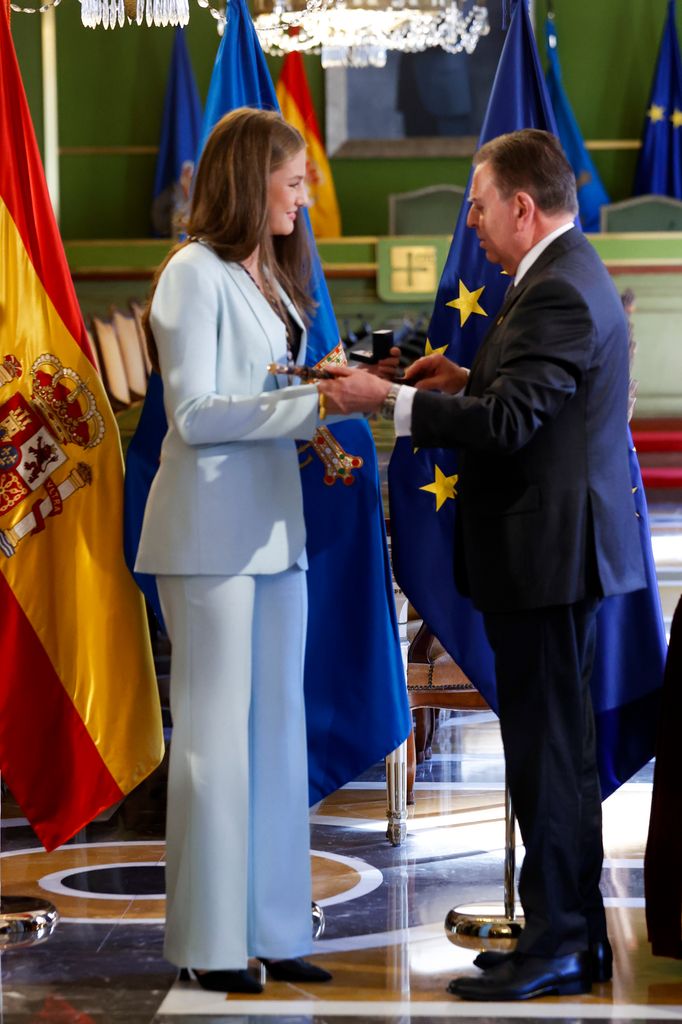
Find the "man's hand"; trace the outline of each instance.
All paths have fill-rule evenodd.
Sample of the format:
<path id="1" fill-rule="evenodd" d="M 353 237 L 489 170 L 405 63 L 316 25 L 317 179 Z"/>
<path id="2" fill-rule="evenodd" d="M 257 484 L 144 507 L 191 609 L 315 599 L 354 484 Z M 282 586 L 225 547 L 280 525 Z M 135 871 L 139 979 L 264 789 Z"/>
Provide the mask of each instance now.
<path id="1" fill-rule="evenodd" d="M 422 390 L 436 390 L 449 394 L 457 394 L 465 385 L 468 378 L 468 370 L 453 362 L 440 353 L 434 353 L 416 360 L 405 372 L 404 382 Z"/>
<path id="2" fill-rule="evenodd" d="M 401 352 L 399 347 L 395 346 L 390 349 L 390 355 L 384 359 L 379 361 L 375 364 L 369 364 L 366 368 L 368 372 L 391 382 L 395 380 L 395 376 L 399 366 Z"/>
<path id="3" fill-rule="evenodd" d="M 333 379 L 320 380 L 317 385 L 320 393 L 325 395 L 327 412 L 331 414 L 347 414 L 355 412 L 371 413 L 378 410 L 386 397 L 390 388 L 390 382 L 363 370 L 350 369 L 346 367 L 324 367 L 333 375 Z"/>

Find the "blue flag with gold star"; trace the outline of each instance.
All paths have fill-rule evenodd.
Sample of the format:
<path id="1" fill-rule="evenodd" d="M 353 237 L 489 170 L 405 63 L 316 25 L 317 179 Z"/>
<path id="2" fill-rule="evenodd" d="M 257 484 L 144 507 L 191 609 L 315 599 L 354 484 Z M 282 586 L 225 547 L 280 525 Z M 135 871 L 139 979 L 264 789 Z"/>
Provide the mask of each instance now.
<path id="1" fill-rule="evenodd" d="M 586 147 L 577 121 L 572 110 L 563 84 L 558 52 L 558 39 L 554 15 L 549 15 L 546 21 L 547 65 L 546 83 L 556 122 L 558 134 L 563 148 L 575 175 L 581 225 L 586 232 L 598 232 L 600 228 L 600 209 L 602 205 L 609 204 L 610 200 Z"/>
<path id="2" fill-rule="evenodd" d="M 409 733 L 411 724 L 396 617 L 375 447 L 367 422 L 355 418 L 318 431 L 312 442 L 299 442 L 299 450 L 309 566 L 307 577 L 309 606 L 305 668 L 305 686 L 310 802 L 314 803 L 352 779 L 399 746 Z M 226 29 L 217 54 L 206 103 L 201 146 L 219 118 L 239 105 L 278 110 L 275 91 L 245 0 L 230 0 Z M 165 432 L 161 380 L 154 374 L 135 437 L 127 451 L 126 554 L 129 566 L 134 565 L 146 496 L 158 463 L 159 448 Z M 306 360 L 311 366 L 331 355 L 332 362 L 344 357 L 335 317 L 306 212 L 314 265 L 312 291 L 317 307 L 308 334 Z M 155 598 L 155 579 L 143 576 L 138 581 L 153 602 Z"/>
<path id="3" fill-rule="evenodd" d="M 636 169 L 634 195 L 659 194 L 682 199 L 682 63 L 676 24 L 676 0 L 669 0 L 666 19 L 660 46 L 643 130 L 642 145 Z"/>
<path id="4" fill-rule="evenodd" d="M 494 710 L 497 706 L 493 654 L 486 638 L 482 615 L 456 590 L 452 568 L 457 490 L 458 458 L 455 449 L 413 449 L 410 438 L 398 438 L 389 468 L 393 561 L 395 578 L 413 606 Z M 649 589 L 603 601 L 599 616 L 596 666 L 592 681 L 602 793 L 605 798 L 652 757 L 665 650 L 665 641 L 639 467 L 632 451 L 631 469 L 640 515 L 640 537 L 647 566 Z M 466 226 L 467 206 L 461 210 L 438 290 L 430 326 L 426 353 L 439 350 L 461 365 L 469 367 L 503 300 L 510 278 L 486 260 L 474 231 Z M 495 78 L 480 138 L 480 145 L 503 133 L 530 127 L 556 132 L 556 124 L 543 77 L 526 2 L 517 0 Z M 623 442 L 633 447 L 624 430 Z"/>

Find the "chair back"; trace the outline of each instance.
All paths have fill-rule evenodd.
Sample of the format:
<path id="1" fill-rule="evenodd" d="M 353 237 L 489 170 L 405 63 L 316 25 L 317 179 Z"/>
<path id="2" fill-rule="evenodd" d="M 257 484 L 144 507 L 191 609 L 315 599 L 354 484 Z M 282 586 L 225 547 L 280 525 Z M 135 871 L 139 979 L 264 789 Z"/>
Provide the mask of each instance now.
<path id="1" fill-rule="evenodd" d="M 119 409 L 130 405 L 132 400 L 118 336 L 111 321 L 105 320 L 99 317 L 92 316 L 92 328 L 99 354 L 99 359 L 103 372 L 103 377 L 106 389 L 115 411 Z"/>
<path id="2" fill-rule="evenodd" d="M 464 189 L 458 186 L 442 184 L 405 192 L 390 194 L 388 198 L 389 206 L 389 235 L 452 235 L 464 197 Z"/>

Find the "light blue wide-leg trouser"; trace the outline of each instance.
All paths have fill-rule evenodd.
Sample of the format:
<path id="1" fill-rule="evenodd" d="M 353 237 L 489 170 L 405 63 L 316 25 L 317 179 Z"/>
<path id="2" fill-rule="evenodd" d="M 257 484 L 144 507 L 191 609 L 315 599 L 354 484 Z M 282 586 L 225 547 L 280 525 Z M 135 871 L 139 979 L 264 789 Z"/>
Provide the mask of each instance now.
<path id="1" fill-rule="evenodd" d="M 250 956 L 285 958 L 309 953 L 312 941 L 307 762 L 303 678 L 307 601 L 305 572 L 296 567 L 280 574 L 252 576 L 159 576 L 157 585 L 172 646 L 171 679 L 172 734 L 168 786 L 166 878 L 167 906 L 164 955 L 174 964 L 207 969 L 242 969 Z"/>

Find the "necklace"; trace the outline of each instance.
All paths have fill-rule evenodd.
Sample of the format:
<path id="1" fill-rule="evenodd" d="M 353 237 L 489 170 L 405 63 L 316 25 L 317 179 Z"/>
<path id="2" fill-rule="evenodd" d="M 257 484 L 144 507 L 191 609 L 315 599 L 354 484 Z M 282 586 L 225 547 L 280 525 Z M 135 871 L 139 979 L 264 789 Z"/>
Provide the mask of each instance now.
<path id="1" fill-rule="evenodd" d="M 287 363 L 291 366 L 294 362 L 294 355 L 291 337 L 292 331 L 289 315 L 285 313 L 272 301 L 244 263 L 238 264 L 244 271 L 267 302 L 270 307 L 284 325 L 286 338 Z"/>
<path id="2" fill-rule="evenodd" d="M 261 293 L 265 296 L 264 291 L 262 287 L 258 282 L 244 262 L 239 264 L 244 271 Z"/>

